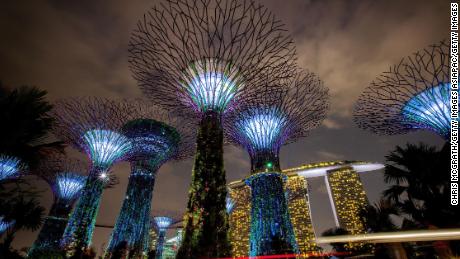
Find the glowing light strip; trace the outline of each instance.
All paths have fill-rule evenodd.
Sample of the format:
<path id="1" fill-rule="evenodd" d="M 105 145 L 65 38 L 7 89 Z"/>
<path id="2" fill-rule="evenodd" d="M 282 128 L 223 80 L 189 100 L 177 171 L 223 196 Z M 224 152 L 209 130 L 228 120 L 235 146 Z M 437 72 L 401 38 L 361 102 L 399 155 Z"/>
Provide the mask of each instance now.
<path id="1" fill-rule="evenodd" d="M 361 242 L 363 241 L 371 243 L 380 243 L 403 242 L 428 241 L 453 240 L 460 240 L 460 229 L 439 229 L 437 230 L 416 230 L 410 231 L 388 232 L 376 233 L 353 235 L 346 235 L 336 236 L 320 237 L 316 239 L 316 242 L 320 244 L 336 243 L 349 242 Z"/>

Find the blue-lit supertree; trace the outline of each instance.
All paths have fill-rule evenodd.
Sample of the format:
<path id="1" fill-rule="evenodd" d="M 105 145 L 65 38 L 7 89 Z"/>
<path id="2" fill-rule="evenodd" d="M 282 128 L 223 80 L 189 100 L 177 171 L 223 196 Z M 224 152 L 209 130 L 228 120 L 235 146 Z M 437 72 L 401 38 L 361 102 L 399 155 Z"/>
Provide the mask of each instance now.
<path id="1" fill-rule="evenodd" d="M 132 141 L 132 147 L 129 158 L 131 165 L 131 172 L 125 198 L 108 246 L 106 257 L 112 257 L 111 253 L 120 246 L 121 242 L 126 242 L 128 251 L 129 258 L 144 258 L 148 252 L 149 246 L 149 237 L 151 204 L 156 174 L 162 164 L 170 160 L 177 160 L 182 159 L 193 154 L 194 147 L 193 126 L 185 121 L 170 116 L 165 112 L 150 105 L 149 109 L 140 104 L 138 115 L 132 114 L 132 116 L 138 118 L 125 124 L 121 132 Z"/>
<path id="2" fill-rule="evenodd" d="M 3 220 L 3 216 L 0 216 L 0 236 L 1 238 L 2 234 L 12 226 L 13 226 L 14 222 L 15 221 L 5 221 Z"/>
<path id="3" fill-rule="evenodd" d="M 40 177 L 50 185 L 53 195 L 53 203 L 38 236 L 29 252 L 29 257 L 34 258 L 43 252 L 56 251 L 60 250 L 60 241 L 66 227 L 68 217 L 85 184 L 86 178 L 83 174 L 87 172 L 88 168 L 87 164 L 81 161 L 74 159 L 70 159 L 60 154 L 55 154 L 40 162 L 33 173 Z"/>
<path id="4" fill-rule="evenodd" d="M 228 214 L 231 214 L 233 211 L 235 204 L 234 200 L 229 196 L 227 196 L 226 201 L 226 210 Z"/>
<path id="5" fill-rule="evenodd" d="M 293 43 L 284 26 L 269 10 L 251 0 L 221 1 L 217 0 L 190 1 L 186 0 L 166 0 L 164 4 L 156 6 L 139 21 L 137 28 L 132 34 L 130 42 L 130 66 L 135 78 L 145 94 L 153 101 L 184 116 L 194 116 L 199 123 L 195 161 L 193 170 L 184 230 L 184 238 L 177 257 L 189 258 L 210 257 L 224 257 L 229 255 L 230 249 L 228 238 L 228 216 L 225 209 L 226 189 L 226 182 L 223 164 L 223 131 L 222 116 L 245 101 L 251 93 L 259 91 L 261 79 L 270 74 L 270 79 L 274 81 L 290 76 L 295 62 L 295 52 Z"/>
<path id="6" fill-rule="evenodd" d="M 18 177 L 21 173 L 23 173 L 26 168 L 24 164 L 18 158 L 11 156 L 4 155 L 0 155 L 0 181 L 1 181 Z"/>
<path id="7" fill-rule="evenodd" d="M 319 79 L 313 74 L 298 71 L 294 77 L 282 82 L 285 87 L 277 89 L 269 86 L 253 101 L 234 110 L 226 117 L 226 133 L 231 141 L 247 150 L 251 159 L 251 176 L 247 178 L 245 182 L 251 189 L 250 256 L 271 255 L 293 253 L 297 252 L 297 247 L 288 210 L 283 183 L 286 177 L 281 171 L 279 159 L 280 148 L 284 145 L 292 142 L 306 135 L 308 131 L 318 126 L 325 116 L 328 105 L 328 92 Z"/>
<path id="8" fill-rule="evenodd" d="M 110 168 L 114 163 L 123 159 L 127 156 L 131 147 L 131 141 L 121 133 L 122 126 L 131 119 L 130 115 L 133 111 L 132 105 L 125 101 L 119 101 L 92 97 L 61 100 L 56 103 L 52 112 L 57 122 L 53 133 L 88 155 L 91 163 L 87 178 L 79 199 L 70 217 L 61 241 L 62 248 L 66 250 L 69 256 L 79 257 L 90 244 L 100 203 L 101 195 L 107 179 Z"/>
<path id="9" fill-rule="evenodd" d="M 152 220 L 157 230 L 158 234 L 157 242 L 155 247 L 156 249 L 155 259 L 161 259 L 162 257 L 164 245 L 166 237 L 166 232 L 169 227 L 173 224 L 177 223 L 179 221 L 175 218 L 177 217 L 170 216 L 163 215 L 159 216 L 155 216 Z"/>
<path id="10" fill-rule="evenodd" d="M 449 45 L 447 41 L 442 41 L 401 60 L 399 64 L 390 68 L 388 72 L 384 72 L 367 87 L 361 95 L 354 108 L 354 120 L 358 126 L 381 135 L 401 134 L 420 129 L 426 129 L 434 132 L 447 140 L 450 138 L 451 119 L 450 112 L 450 99 L 451 91 L 449 71 Z"/>

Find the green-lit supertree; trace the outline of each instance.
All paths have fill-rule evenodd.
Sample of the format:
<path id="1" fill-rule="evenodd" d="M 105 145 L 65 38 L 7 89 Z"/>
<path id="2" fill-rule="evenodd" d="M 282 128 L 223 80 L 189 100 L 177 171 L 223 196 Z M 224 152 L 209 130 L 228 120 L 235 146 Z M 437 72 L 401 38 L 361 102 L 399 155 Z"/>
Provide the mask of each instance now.
<path id="1" fill-rule="evenodd" d="M 189 1 L 183 0 L 168 0 L 155 7 L 140 20 L 136 29 L 132 34 L 130 42 L 130 66 L 135 78 L 146 95 L 153 101 L 183 116 L 194 117 L 199 121 L 197 136 L 197 147 L 185 219 L 184 238 L 177 258 L 223 257 L 230 255 L 230 245 L 228 239 L 228 216 L 226 212 L 226 181 L 223 160 L 223 130 L 222 117 L 250 97 L 252 92 L 259 91 L 261 78 L 268 77 L 274 82 L 291 75 L 295 60 L 295 52 L 291 37 L 287 36 L 285 27 L 266 8 L 250 0 L 221 1 L 217 0 Z"/>
<path id="2" fill-rule="evenodd" d="M 66 99 L 56 102 L 52 113 L 57 122 L 54 130 L 54 134 L 88 155 L 91 163 L 87 178 L 79 199 L 70 217 L 61 241 L 61 245 L 68 255 L 79 259 L 90 244 L 103 189 L 109 176 L 109 171 L 113 164 L 127 157 L 132 146 L 130 140 L 122 134 L 121 129 L 126 122 L 130 120 L 134 109 L 128 102 L 111 100 L 103 98 L 80 98 Z"/>
<path id="3" fill-rule="evenodd" d="M 59 251 L 60 245 L 60 240 L 67 224 L 68 217 L 72 209 L 75 202 L 79 197 L 85 183 L 86 178 L 83 174 L 87 172 L 88 167 L 86 163 L 75 159 L 70 159 L 60 154 L 55 154 L 45 160 L 40 161 L 33 173 L 37 175 L 48 183 L 51 188 L 53 195 L 53 203 L 37 238 L 28 254 L 29 258 L 37 258 L 52 251 Z"/>
<path id="4" fill-rule="evenodd" d="M 298 252 L 287 203 L 283 183 L 288 177 L 282 173 L 279 158 L 279 153 L 282 146 L 303 137 L 312 129 L 318 126 L 325 116 L 328 105 L 328 91 L 314 74 L 299 71 L 297 75 L 283 82 L 284 88 L 274 88 L 267 85 L 265 91 L 260 92 L 259 97 L 236 108 L 227 115 L 225 122 L 226 133 L 231 141 L 247 150 L 251 159 L 251 176 L 247 178 L 245 182 L 251 189 L 250 256 L 293 254 Z"/>
<path id="5" fill-rule="evenodd" d="M 111 252 L 125 242 L 127 251 L 125 254 L 130 258 L 146 258 L 149 248 L 149 238 L 151 203 L 156 174 L 160 167 L 169 160 L 179 160 L 191 155 L 194 148 L 194 126 L 185 121 L 172 117 L 159 108 L 146 104 L 140 104 L 138 112 L 130 116 L 137 118 L 128 122 L 122 127 L 122 133 L 132 141 L 132 147 L 129 158 L 131 165 L 131 172 L 125 198 L 107 249 L 106 257 L 114 258 Z"/>

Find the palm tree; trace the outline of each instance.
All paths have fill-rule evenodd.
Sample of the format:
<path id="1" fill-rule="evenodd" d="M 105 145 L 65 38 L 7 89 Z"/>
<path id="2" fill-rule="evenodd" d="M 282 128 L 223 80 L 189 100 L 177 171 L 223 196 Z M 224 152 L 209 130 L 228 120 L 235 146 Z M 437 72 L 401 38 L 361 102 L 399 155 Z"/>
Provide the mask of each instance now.
<path id="1" fill-rule="evenodd" d="M 52 105 L 45 100 L 47 92 L 34 87 L 24 86 L 11 90 L 4 86 L 0 81 L 0 120 L 3 124 L 0 128 L 0 153 L 12 155 L 20 158 L 23 162 L 27 163 L 32 170 L 34 166 L 37 162 L 49 153 L 57 150 L 62 152 L 64 146 L 61 141 L 47 142 L 48 133 L 53 125 L 54 119 L 47 114 L 52 109 Z"/>
<path id="2" fill-rule="evenodd" d="M 460 226 L 460 206 L 450 206 L 450 150 L 449 143 L 445 144 L 441 151 L 437 151 L 435 147 L 430 147 L 421 143 L 418 145 L 409 144 L 404 148 L 397 146 L 396 149 L 386 156 L 387 162 L 384 175 L 385 182 L 393 184 L 391 187 L 384 191 L 384 196 L 394 201 L 400 212 L 403 217 L 402 229 L 415 229 L 454 228 Z M 457 242 L 451 241 L 450 246 L 456 255 L 460 253 L 460 246 Z M 426 253 L 433 253 L 429 251 Z"/>
<path id="3" fill-rule="evenodd" d="M 383 199 L 373 205 L 369 205 L 361 211 L 360 215 L 362 218 L 368 232 L 384 232 L 393 231 L 398 229 L 391 216 L 395 216 L 399 215 L 399 211 L 397 206 L 389 200 Z M 374 258 L 407 258 L 405 251 L 401 243 L 391 243 L 389 244 L 375 244 L 374 253 Z M 398 253 L 398 257 L 392 255 L 393 251 L 394 252 Z"/>
<path id="4" fill-rule="evenodd" d="M 34 198 L 27 198 L 22 195 L 20 195 L 11 200 L 7 202 L 2 202 L 2 213 L 5 220 L 14 223 L 6 232 L 6 236 L 2 244 L 0 244 L 0 255 L 5 256 L 0 258 L 9 258 L 10 251 L 12 242 L 13 242 L 16 233 L 21 230 L 35 231 L 41 226 L 44 216 L 45 208 L 39 205 L 39 202 Z"/>
<path id="5" fill-rule="evenodd" d="M 394 202 L 407 221 L 412 221 L 412 224 L 405 224 L 414 226 L 423 227 L 435 226 L 440 228 L 445 227 L 456 227 L 460 226 L 460 208 L 457 206 L 450 206 L 450 173 L 448 168 L 450 163 L 445 147 L 441 152 L 437 151 L 435 147 L 430 147 L 422 143 L 418 145 L 408 144 L 405 149 L 397 145 L 396 149 L 386 156 L 387 164 L 385 169 L 384 178 L 385 182 L 393 185 L 383 192 L 384 196 Z"/>

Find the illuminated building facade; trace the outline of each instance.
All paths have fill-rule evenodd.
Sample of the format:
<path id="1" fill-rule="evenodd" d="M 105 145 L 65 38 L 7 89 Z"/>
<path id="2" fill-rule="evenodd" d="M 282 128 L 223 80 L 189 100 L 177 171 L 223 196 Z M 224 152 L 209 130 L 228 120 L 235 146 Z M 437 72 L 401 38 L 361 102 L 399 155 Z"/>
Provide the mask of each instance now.
<path id="1" fill-rule="evenodd" d="M 327 178 L 326 182 L 328 191 L 334 205 L 333 207 L 336 215 L 336 221 L 338 221 L 338 225 L 353 234 L 361 234 L 365 233 L 365 228 L 364 224 L 359 216 L 360 211 L 368 205 L 368 200 L 358 173 L 351 167 L 343 167 L 341 168 L 332 170 L 327 173 Z"/>
<path id="2" fill-rule="evenodd" d="M 240 180 L 239 182 L 231 183 L 229 186 L 229 192 L 230 196 L 235 202 L 233 210 L 229 217 L 230 231 L 230 240 L 232 244 L 232 257 L 241 257 L 249 255 L 249 242 L 250 224 L 251 202 L 250 204 L 251 191 L 249 186 L 243 184 Z"/>
<path id="3" fill-rule="evenodd" d="M 293 175 L 288 178 L 286 185 L 286 189 L 288 193 L 288 205 L 292 223 L 298 247 L 300 254 L 305 254 L 314 252 L 318 250 L 318 248 L 315 242 L 315 236 L 311 218 L 311 212 L 309 202 L 307 180 L 304 176 Z"/>
<path id="4" fill-rule="evenodd" d="M 315 234 L 313 226 L 309 201 L 309 197 L 314 194 L 310 193 L 308 187 L 308 178 L 323 177 L 325 181 L 331 203 L 334 219 L 337 227 L 341 227 L 348 230 L 352 234 L 359 234 L 364 233 L 364 226 L 358 215 L 360 209 L 367 205 L 368 201 L 362 184 L 360 180 L 359 173 L 382 169 L 384 165 L 380 164 L 348 161 L 339 161 L 337 162 L 325 162 L 309 164 L 294 168 L 287 169 L 282 171 L 288 178 L 285 184 L 285 189 L 288 202 L 289 212 L 295 235 L 296 240 L 300 254 L 311 254 L 318 251 L 318 247 L 315 240 Z M 230 238 L 232 245 L 232 257 L 243 257 L 249 255 L 249 234 L 251 205 L 250 192 L 250 188 L 241 181 L 236 181 L 229 184 L 231 198 L 235 201 L 235 206 L 230 217 Z M 350 244 L 353 245 L 360 245 L 361 243 Z"/>

